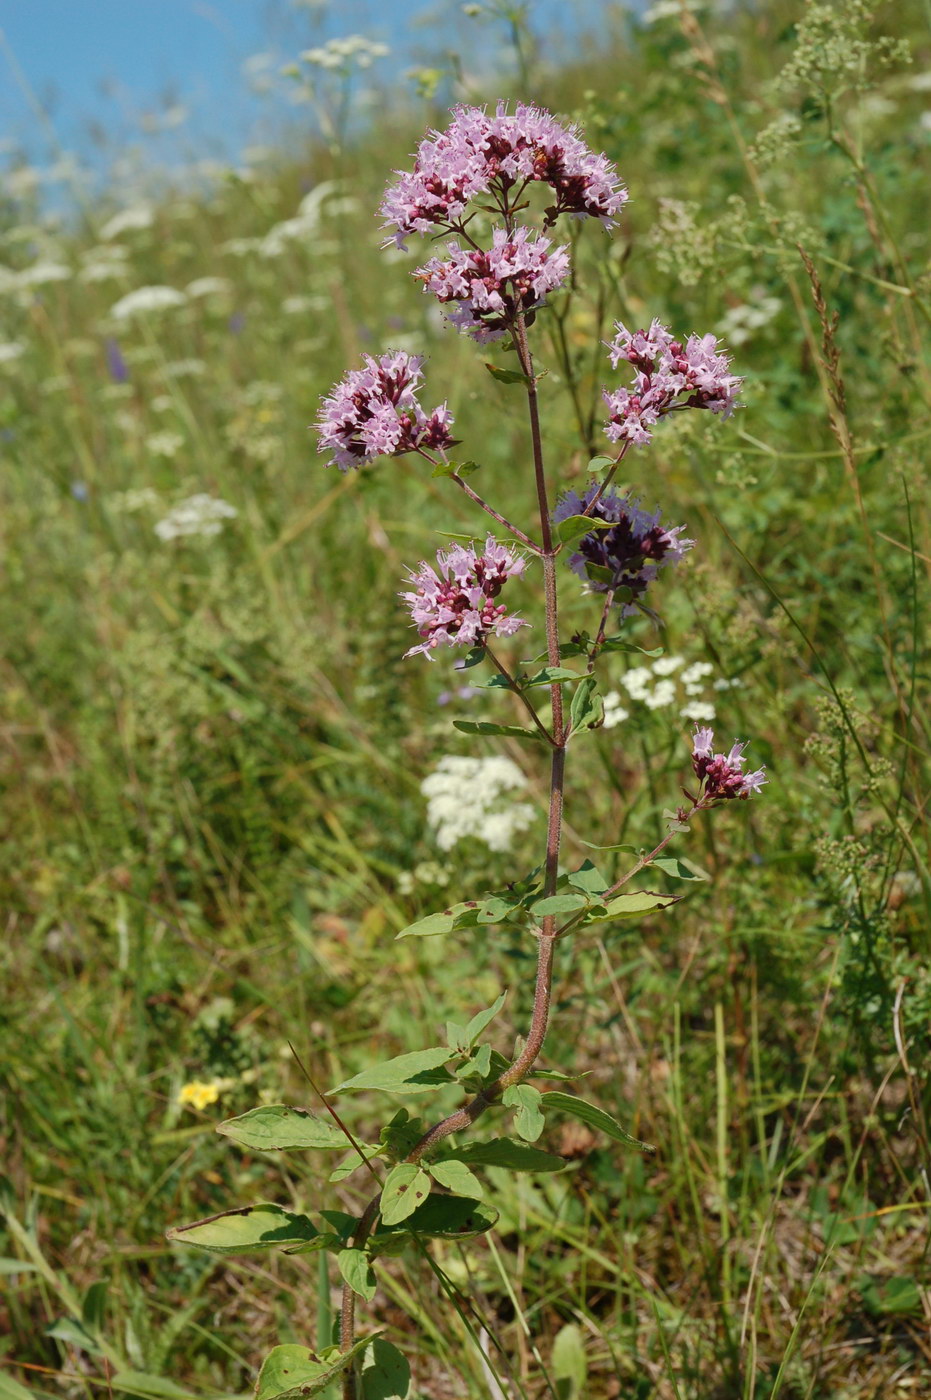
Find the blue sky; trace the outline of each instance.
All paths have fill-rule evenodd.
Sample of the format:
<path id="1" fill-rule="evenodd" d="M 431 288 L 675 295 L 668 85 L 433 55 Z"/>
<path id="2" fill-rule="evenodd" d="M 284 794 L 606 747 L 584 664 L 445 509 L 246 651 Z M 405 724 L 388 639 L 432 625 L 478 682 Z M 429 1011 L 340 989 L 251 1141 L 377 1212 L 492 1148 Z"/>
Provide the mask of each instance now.
<path id="1" fill-rule="evenodd" d="M 312 0 L 0 0 L 0 137 L 7 149 L 25 149 L 32 160 L 54 160 L 56 146 L 102 164 L 101 144 L 119 147 L 140 136 L 140 121 L 171 106 L 174 96 L 187 113 L 184 123 L 146 141 L 167 157 L 204 156 L 234 157 L 248 141 L 274 139 L 276 128 L 297 114 L 283 99 L 277 102 L 250 94 L 241 66 L 252 55 L 268 51 L 285 60 L 327 38 L 359 33 L 389 43 L 393 53 L 376 71 L 386 76 L 469 40 L 496 51 L 503 38 L 502 28 L 465 19 L 460 0 L 336 0 L 328 4 Z M 590 29 L 608 0 L 533 0 L 534 24 L 546 28 L 557 52 L 580 25 Z M 36 111 L 47 113 L 50 127 Z"/>

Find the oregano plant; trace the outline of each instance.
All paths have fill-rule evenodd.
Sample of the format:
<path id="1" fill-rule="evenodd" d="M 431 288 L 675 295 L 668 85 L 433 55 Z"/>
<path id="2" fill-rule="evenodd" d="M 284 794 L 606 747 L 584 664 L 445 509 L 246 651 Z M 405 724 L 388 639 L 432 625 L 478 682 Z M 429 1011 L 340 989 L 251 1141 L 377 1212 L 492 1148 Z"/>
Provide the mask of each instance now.
<path id="1" fill-rule="evenodd" d="M 448 1023 L 445 1043 L 397 1056 L 332 1087 L 339 1108 L 323 1099 L 326 1115 L 284 1105 L 259 1106 L 218 1128 L 245 1150 L 332 1150 L 339 1158 L 331 1183 L 361 1168 L 373 1183 L 369 1201 L 355 1214 L 321 1205 L 311 1217 L 270 1202 L 246 1205 L 171 1231 L 171 1239 L 218 1253 L 330 1251 L 343 1283 L 339 1341 L 276 1346 L 260 1368 L 258 1400 L 319 1394 L 340 1377 L 345 1400 L 406 1395 L 411 1371 L 403 1355 L 380 1335 L 357 1336 L 356 1300 L 372 1301 L 382 1259 L 437 1238 L 461 1240 L 493 1229 L 498 1215 L 481 1176 L 484 1167 L 535 1173 L 559 1171 L 564 1160 L 536 1146 L 548 1118 L 567 1114 L 622 1145 L 650 1151 L 603 1109 L 559 1088 L 543 1092 L 527 1081 L 568 1076 L 536 1070 L 548 1027 L 555 946 L 594 925 L 634 919 L 672 907 L 682 896 L 657 891 L 638 878 L 655 869 L 675 878 L 695 878 L 691 869 L 663 852 L 699 813 L 760 791 L 764 770 L 746 772 L 742 742 L 716 754 L 710 728 L 694 730 L 690 778 L 657 846 L 641 852 L 618 878 L 607 878 L 591 858 L 572 869 L 560 862 L 566 758 L 605 719 L 597 663 L 609 653 L 639 650 L 624 633 L 625 621 L 653 610 L 657 575 L 679 561 L 695 543 L 614 483 L 632 448 L 647 446 L 663 417 L 694 408 L 728 417 L 741 385 L 712 334 L 680 339 L 657 321 L 635 332 L 618 323 L 607 350 L 611 368 L 628 372 L 630 382 L 604 391 L 609 452 L 592 460 L 583 489 L 558 490 L 558 464 L 547 460 L 538 404 L 542 376 L 531 347 L 533 328 L 549 297 L 574 276 L 569 247 L 548 236 L 564 218 L 597 218 L 610 231 L 628 196 L 608 157 L 588 149 L 577 130 L 535 106 L 499 104 L 493 115 L 477 107 L 458 106 L 447 129 L 426 136 L 412 166 L 389 186 L 381 207 L 393 243 L 417 234 L 448 239 L 414 274 L 439 301 L 450 324 L 479 344 L 501 340 L 513 353 L 513 369 L 488 364 L 489 373 L 526 399 L 528 444 L 526 518 L 514 523 L 469 483 L 477 464 L 457 457 L 452 417 L 444 403 L 427 411 L 420 402 L 423 359 L 402 351 L 367 357 L 324 398 L 318 425 L 320 450 L 343 472 L 406 453 L 421 457 L 432 475 L 449 481 L 494 523 L 479 540 L 448 545 L 410 571 L 401 593 L 418 638 L 406 655 L 431 660 L 452 648 L 469 668 L 487 667 L 485 686 L 517 698 L 524 722 L 454 721 L 461 734 L 525 740 L 549 769 L 549 804 L 539 866 L 498 889 L 453 903 L 400 931 L 401 939 L 507 927 L 537 947 L 531 1022 L 514 1052 L 496 1042 L 493 1026 L 506 994 L 464 1024 Z M 360 1141 L 346 1120 L 343 1098 L 361 1090 L 424 1099 L 455 1087 L 460 1106 L 435 1121 L 392 1108 L 377 1141 Z M 529 625 L 505 601 L 511 579 L 539 577 L 545 651 L 517 664 L 499 646 Z M 592 625 L 566 639 L 559 627 L 559 570 L 566 563 L 565 583 L 591 597 Z M 532 187 L 541 185 L 548 201 L 534 227 Z"/>

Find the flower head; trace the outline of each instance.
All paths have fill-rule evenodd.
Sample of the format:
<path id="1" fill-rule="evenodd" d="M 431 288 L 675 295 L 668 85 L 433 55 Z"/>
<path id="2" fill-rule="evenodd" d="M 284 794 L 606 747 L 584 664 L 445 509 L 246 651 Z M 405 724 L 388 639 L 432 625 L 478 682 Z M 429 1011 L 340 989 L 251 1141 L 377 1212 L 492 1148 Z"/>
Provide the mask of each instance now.
<path id="1" fill-rule="evenodd" d="M 593 520 L 611 522 L 611 529 L 595 529 L 578 541 L 570 558 L 570 567 L 598 594 L 614 590 L 619 596 L 622 617 L 633 614 L 648 586 L 656 577 L 660 568 L 678 562 L 694 544 L 692 540 L 679 538 L 686 526 L 666 528 L 660 524 L 661 511 L 650 513 L 641 509 L 638 501 L 609 489 L 598 500 L 591 512 Z M 595 482 L 582 495 L 574 491 L 565 492 L 557 504 L 553 518 L 556 523 L 587 510 L 600 488 Z"/>
<path id="2" fill-rule="evenodd" d="M 517 315 L 535 310 L 542 304 L 547 293 L 559 287 L 569 274 L 568 248 L 564 245 L 550 251 L 550 241 L 525 227 L 519 227 L 510 233 L 500 228 L 494 230 L 492 247 L 488 250 L 461 247 L 454 239 L 447 244 L 448 259 L 435 257 L 413 274 L 424 282 L 425 290 L 434 294 L 442 304 L 453 307 L 446 314 L 450 322 L 479 342 L 494 340 L 503 335 Z"/>
<path id="3" fill-rule="evenodd" d="M 438 551 L 436 571 L 425 561 L 409 577 L 415 589 L 401 594 L 410 607 L 413 622 L 423 641 L 406 653 L 407 658 L 421 652 L 431 660 L 430 652 L 439 645 L 482 647 L 490 635 L 511 636 L 527 622 L 508 613 L 504 605 L 495 601 L 508 578 L 522 573 L 527 563 L 523 556 L 501 544 L 490 534 L 481 553 L 475 546 L 454 545 L 447 551 Z"/>
<path id="4" fill-rule="evenodd" d="M 498 102 L 493 117 L 481 108 L 462 105 L 453 109 L 453 120 L 444 132 L 433 131 L 419 144 L 412 172 L 397 172 L 399 179 L 387 188 L 381 207 L 387 227 L 395 229 L 394 240 L 399 248 L 411 232 L 429 233 L 458 225 L 470 200 L 488 192 L 501 196 L 529 182 L 544 182 L 552 188 L 555 198 L 546 215 L 550 224 L 561 213 L 596 216 L 609 228 L 629 196 L 610 160 L 586 147 L 575 126 L 563 126 L 547 110 L 521 103 L 510 113 L 505 102 Z"/>
<path id="5" fill-rule="evenodd" d="M 642 444 L 651 441 L 653 428 L 659 419 L 675 409 L 691 407 L 708 409 L 727 418 L 736 405 L 741 379 L 729 373 L 730 356 L 717 350 L 717 338 L 712 334 L 690 336 L 684 346 L 658 321 L 654 319 L 648 331 L 630 332 L 621 322 L 616 323 L 616 335 L 609 347 L 609 355 L 614 369 L 624 360 L 635 368 L 634 387 L 602 392 L 610 414 L 605 430 L 610 440 Z"/>
<path id="6" fill-rule="evenodd" d="M 693 738 L 693 750 L 692 759 L 693 769 L 701 784 L 701 800 L 707 804 L 713 801 L 739 798 L 744 799 L 759 791 L 766 781 L 764 768 L 749 773 L 742 772 L 745 761 L 743 754 L 747 741 L 735 742 L 728 754 L 713 754 L 714 733 L 708 727 L 696 727 Z"/>
<path id="7" fill-rule="evenodd" d="M 476 836 L 495 851 L 509 851 L 514 836 L 526 830 L 535 820 L 536 812 L 531 804 L 513 801 L 512 793 L 527 789 L 526 778 L 514 762 L 503 756 L 474 757 L 446 754 L 421 784 L 421 792 L 428 798 L 427 819 L 441 850 L 448 851 L 461 840 Z"/>
<path id="8" fill-rule="evenodd" d="M 211 496 L 207 493 L 198 493 L 186 499 L 173 508 L 165 517 L 157 522 L 154 527 L 155 532 L 161 540 L 166 541 L 187 536 L 214 537 L 224 529 L 223 520 L 235 518 L 238 514 L 236 508 L 221 498 Z"/>
<path id="9" fill-rule="evenodd" d="M 421 380 L 422 357 L 412 356 L 404 351 L 394 351 L 378 357 L 365 356 L 366 369 L 349 372 L 323 400 L 317 427 L 320 452 L 331 452 L 331 462 L 344 471 L 370 461 L 381 455 L 400 455 L 422 447 L 443 450 L 454 444 L 449 429 L 453 420 L 444 403 L 427 416 L 414 393 Z"/>

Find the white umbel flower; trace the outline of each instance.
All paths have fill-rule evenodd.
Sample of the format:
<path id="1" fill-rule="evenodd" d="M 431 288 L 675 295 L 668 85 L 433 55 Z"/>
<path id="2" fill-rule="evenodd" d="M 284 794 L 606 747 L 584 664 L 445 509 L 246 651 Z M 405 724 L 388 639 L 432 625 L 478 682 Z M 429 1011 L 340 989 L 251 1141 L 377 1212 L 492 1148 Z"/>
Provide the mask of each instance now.
<path id="1" fill-rule="evenodd" d="M 511 801 L 510 794 L 526 788 L 526 781 L 520 769 L 510 759 L 500 756 L 480 758 L 447 754 L 421 784 L 421 791 L 428 800 L 427 819 L 440 849 L 447 851 L 460 841 L 470 837 L 478 838 L 495 851 L 510 851 L 514 837 L 529 828 L 535 819 L 535 810 L 530 804 Z"/>
<path id="2" fill-rule="evenodd" d="M 181 291 L 168 286 L 154 285 L 139 288 L 128 293 L 112 306 L 110 313 L 115 320 L 127 320 L 138 314 L 151 313 L 178 307 L 186 304 L 187 298 Z"/>
<path id="3" fill-rule="evenodd" d="M 186 536 L 212 537 L 220 533 L 226 519 L 235 518 L 239 512 L 223 499 L 200 493 L 188 498 L 172 509 L 167 516 L 157 522 L 154 528 L 160 539 L 167 541 Z"/>

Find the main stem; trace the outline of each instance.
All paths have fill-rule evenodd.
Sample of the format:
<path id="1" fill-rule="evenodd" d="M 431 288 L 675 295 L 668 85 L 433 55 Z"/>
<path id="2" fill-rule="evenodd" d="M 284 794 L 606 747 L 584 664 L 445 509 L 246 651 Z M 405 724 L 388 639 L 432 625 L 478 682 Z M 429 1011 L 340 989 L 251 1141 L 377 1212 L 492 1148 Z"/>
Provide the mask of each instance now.
<path id="1" fill-rule="evenodd" d="M 469 1128 L 510 1086 L 520 1083 L 529 1074 L 542 1049 L 548 1026 L 556 935 L 556 916 L 546 915 L 538 932 L 538 956 L 531 1023 L 522 1049 L 507 1069 L 460 1109 L 428 1129 L 404 1160 L 415 1164 L 447 1136 Z M 541 530 L 545 604 L 545 623 L 548 662 L 553 667 L 560 663 L 555 559 L 543 456 L 536 383 L 523 317 L 517 317 L 512 329 L 514 345 L 526 384 L 534 471 Z M 565 764 L 567 739 L 561 688 L 555 683 L 551 688 L 553 710 L 551 776 L 543 895 L 552 895 L 556 888 L 562 827 Z M 355 1328 L 355 1294 L 344 1282 L 341 1302 L 340 1349 L 347 1352 L 353 1345 Z M 378 1215 L 379 1196 L 369 1202 L 353 1235 L 352 1246 L 363 1249 Z M 356 1380 L 351 1367 L 343 1378 L 343 1400 L 357 1400 Z"/>

